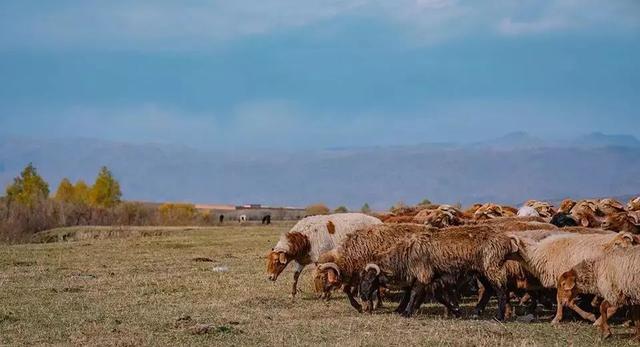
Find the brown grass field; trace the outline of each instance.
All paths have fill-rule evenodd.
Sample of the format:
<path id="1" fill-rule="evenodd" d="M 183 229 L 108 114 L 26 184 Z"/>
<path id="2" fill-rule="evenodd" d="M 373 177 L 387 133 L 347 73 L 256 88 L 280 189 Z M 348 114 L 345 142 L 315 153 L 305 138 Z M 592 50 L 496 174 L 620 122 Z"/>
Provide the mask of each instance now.
<path id="1" fill-rule="evenodd" d="M 628 339 L 631 329 L 616 325 L 613 338 L 603 342 L 590 324 L 585 322 L 568 322 L 555 327 L 548 322 L 552 313 L 546 312 L 538 323 L 500 323 L 492 320 L 442 319 L 443 310 L 439 305 L 426 304 L 415 318 L 404 319 L 390 313 L 396 303 L 387 302 L 382 312 L 371 315 L 359 314 L 349 306 L 343 295 L 336 295 L 329 303 L 317 300 L 311 290 L 309 270 L 302 274 L 302 291 L 294 302 L 289 296 L 292 277 L 290 268 L 274 284 L 266 279 L 263 257 L 276 241 L 279 233 L 292 225 L 279 223 L 268 227 L 253 225 L 234 225 L 206 228 L 127 228 L 110 232 L 108 228 L 63 229 L 49 232 L 46 239 L 52 240 L 64 234 L 67 241 L 42 244 L 0 245 L 0 345 L 117 345 L 121 346 L 244 345 L 350 345 L 376 346 L 397 345 L 515 345 L 519 346 L 568 345 L 634 345 Z M 213 271 L 217 266 L 228 267 L 228 272 Z M 210 258 L 213 262 L 195 261 L 198 257 Z"/>

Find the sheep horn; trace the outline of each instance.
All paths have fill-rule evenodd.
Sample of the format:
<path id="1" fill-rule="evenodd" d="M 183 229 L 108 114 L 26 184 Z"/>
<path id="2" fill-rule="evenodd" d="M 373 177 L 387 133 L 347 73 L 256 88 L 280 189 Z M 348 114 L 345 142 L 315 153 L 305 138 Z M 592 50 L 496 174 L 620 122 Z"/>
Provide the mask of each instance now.
<path id="1" fill-rule="evenodd" d="M 372 269 L 376 271 L 376 275 L 379 275 L 381 272 L 381 270 L 378 265 L 373 263 L 366 264 L 365 271 Z"/>
<path id="2" fill-rule="evenodd" d="M 328 268 L 333 269 L 335 272 L 336 270 L 337 275 L 340 276 L 340 272 L 339 268 L 336 263 L 323 263 L 318 266 L 318 270 L 321 271 L 323 271 L 327 269 Z"/>

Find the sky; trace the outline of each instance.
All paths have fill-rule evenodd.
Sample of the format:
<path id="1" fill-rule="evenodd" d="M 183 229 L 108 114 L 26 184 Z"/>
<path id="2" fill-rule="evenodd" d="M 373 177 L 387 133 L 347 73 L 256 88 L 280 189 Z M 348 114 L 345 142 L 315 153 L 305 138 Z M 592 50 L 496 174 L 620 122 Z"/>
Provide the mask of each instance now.
<path id="1" fill-rule="evenodd" d="M 0 2 L 0 136 L 24 136 L 34 138 L 85 137 L 136 143 L 171 143 L 216 150 L 247 148 L 314 149 L 332 147 L 411 144 L 429 142 L 472 142 L 522 130 L 541 137 L 558 138 L 596 131 L 640 135 L 640 2 L 636 0 L 537 0 L 507 1 L 417 0 L 371 1 L 367 0 L 101 1 L 68 1 L 9 0 Z"/>

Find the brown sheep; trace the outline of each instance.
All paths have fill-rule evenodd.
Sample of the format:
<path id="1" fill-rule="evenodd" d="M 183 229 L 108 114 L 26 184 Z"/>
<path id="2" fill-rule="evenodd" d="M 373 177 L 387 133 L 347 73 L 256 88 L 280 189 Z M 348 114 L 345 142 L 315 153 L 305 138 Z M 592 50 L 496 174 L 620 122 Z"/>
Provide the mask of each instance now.
<path id="1" fill-rule="evenodd" d="M 447 205 L 442 205 L 434 210 L 422 210 L 413 218 L 412 222 L 426 225 L 438 228 L 443 228 L 453 226 L 462 225 L 464 222 L 462 218 L 463 214 L 462 212 L 451 206 Z"/>
<path id="2" fill-rule="evenodd" d="M 569 214 L 573 208 L 576 204 L 576 201 L 575 201 L 571 199 L 564 199 L 561 203 L 559 208 L 558 211 L 558 212 L 565 213 Z"/>
<path id="3" fill-rule="evenodd" d="M 485 287 L 494 289 L 498 296 L 499 306 L 497 319 L 501 320 L 505 319 L 507 273 L 504 264 L 504 259 L 511 251 L 510 239 L 507 235 L 487 226 L 478 225 L 453 228 L 457 230 L 449 230 L 431 233 L 421 233 L 413 234 L 403 239 L 395 246 L 377 257 L 375 263 L 381 270 L 379 276 L 392 279 L 398 283 L 413 283 L 410 295 L 400 305 L 405 306 L 401 315 L 408 317 L 412 315 L 424 298 L 425 292 L 435 279 L 441 277 L 457 277 L 465 273 L 474 273 L 478 275 Z M 377 288 L 364 281 L 360 288 L 361 295 L 370 296 Z M 479 303 L 476 307 L 475 314 L 479 315 L 484 303 Z M 455 310 L 453 306 L 447 305 L 448 310 Z"/>
<path id="4" fill-rule="evenodd" d="M 606 230 L 609 230 L 617 232 L 629 232 L 635 234 L 640 234 L 640 225 L 637 226 L 635 216 L 627 212 L 618 212 L 607 216 L 606 220 L 602 223 L 601 227 Z"/>
<path id="5" fill-rule="evenodd" d="M 627 205 L 627 210 L 630 211 L 640 211 L 640 196 L 636 197 L 631 199 L 630 200 Z"/>
<path id="6" fill-rule="evenodd" d="M 597 201 L 591 200 L 584 200 L 579 202 L 575 205 L 571 211 L 571 215 L 578 223 L 580 225 L 584 227 L 592 227 L 596 228 L 600 227 L 604 219 L 604 214 L 598 207 Z"/>
<path id="7" fill-rule="evenodd" d="M 623 204 L 618 201 L 614 199 L 608 198 L 603 199 L 599 200 L 597 205 L 599 210 L 603 212 L 606 215 L 617 214 L 615 213 L 625 212 L 625 208 Z"/>
<path id="8" fill-rule="evenodd" d="M 474 213 L 473 219 L 478 220 L 483 220 L 496 218 L 504 216 L 504 212 L 501 206 L 491 203 L 487 203 L 478 208 Z"/>
<path id="9" fill-rule="evenodd" d="M 398 216 L 393 216 L 386 218 L 383 222 L 386 224 L 393 224 L 410 223 L 413 221 L 414 217 L 410 215 L 402 215 Z"/>
<path id="10" fill-rule="evenodd" d="M 525 206 L 527 206 L 531 207 L 536 210 L 541 217 L 546 218 L 551 218 L 555 213 L 555 212 L 552 205 L 546 202 L 534 200 L 530 200 L 525 203 Z"/>
<path id="11" fill-rule="evenodd" d="M 346 294 L 351 305 L 359 311 L 363 309 L 353 296 L 352 288 L 359 283 L 360 272 L 373 257 L 395 245 L 401 239 L 410 234 L 434 232 L 436 229 L 417 224 L 381 224 L 357 231 L 347 236 L 338 248 L 323 254 L 319 258 L 315 277 L 318 278 L 315 285 L 322 285 L 325 292 L 343 286 L 343 290 Z"/>

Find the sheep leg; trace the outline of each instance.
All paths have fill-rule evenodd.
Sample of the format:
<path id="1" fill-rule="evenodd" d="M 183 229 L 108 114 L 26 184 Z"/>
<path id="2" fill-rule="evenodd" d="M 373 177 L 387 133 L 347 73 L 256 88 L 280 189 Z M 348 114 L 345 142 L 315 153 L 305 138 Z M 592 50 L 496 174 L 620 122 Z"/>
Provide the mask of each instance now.
<path id="1" fill-rule="evenodd" d="M 409 301 L 405 310 L 401 315 L 407 318 L 412 316 L 415 311 L 419 306 L 421 299 L 424 299 L 425 289 L 424 284 L 420 283 L 421 282 L 416 282 L 412 288 L 410 296 Z"/>
<path id="2" fill-rule="evenodd" d="M 475 308 L 473 316 L 477 318 L 481 316 L 493 293 L 493 289 L 490 284 L 488 280 L 483 276 L 478 276 L 478 280 L 484 289 L 479 290 L 480 296 Z"/>
<path id="3" fill-rule="evenodd" d="M 298 280 L 303 269 L 304 269 L 304 265 L 301 264 L 296 262 L 295 265 L 295 270 L 293 279 L 294 279 L 292 287 L 292 298 L 295 298 L 296 295 L 298 290 L 297 291 L 297 286 Z"/>
<path id="4" fill-rule="evenodd" d="M 567 306 L 579 315 L 584 319 L 593 322 L 597 321 L 596 320 L 596 318 L 594 314 L 587 312 L 583 310 L 577 305 L 576 305 L 574 300 L 572 300 L 567 303 Z"/>
<path id="5" fill-rule="evenodd" d="M 394 312 L 400 314 L 405 310 L 409 301 L 411 292 L 411 287 L 406 287 L 404 288 L 403 289 L 403 296 L 400 301 L 399 305 Z"/>
<path id="6" fill-rule="evenodd" d="M 610 317 L 614 315 L 617 312 L 618 308 L 617 306 L 613 306 L 608 303 L 607 304 L 607 308 L 608 306 L 607 312 L 607 316 Z M 600 326 L 602 321 L 602 316 L 595 320 L 595 321 L 593 325 L 596 326 Z"/>
<path id="7" fill-rule="evenodd" d="M 348 299 L 350 303 L 358 312 L 362 313 L 362 307 L 357 301 L 354 297 L 352 289 L 350 286 L 344 286 L 342 291 L 346 294 Z"/>
<path id="8" fill-rule="evenodd" d="M 377 293 L 377 300 L 376 305 L 375 303 L 373 307 L 375 311 L 376 310 L 383 307 L 383 292 L 384 288 L 378 288 Z"/>
<path id="9" fill-rule="evenodd" d="M 558 293 L 556 299 L 557 297 L 557 301 L 556 314 L 553 320 L 552 319 L 552 324 L 559 324 L 563 319 L 564 302 L 559 293 Z"/>
<path id="10" fill-rule="evenodd" d="M 525 295 L 529 295 L 529 299 L 528 302 L 526 306 L 526 310 L 527 314 L 530 314 L 535 316 L 537 307 L 538 305 L 538 293 L 535 293 L 527 291 Z"/>
<path id="11" fill-rule="evenodd" d="M 612 335 L 610 328 L 608 324 L 608 312 L 611 305 L 606 300 L 601 303 L 600 308 L 600 313 L 601 313 L 599 329 L 602 334 L 603 338 L 607 338 Z"/>
<path id="12" fill-rule="evenodd" d="M 445 306 L 447 310 L 451 313 L 457 318 L 461 317 L 461 313 L 457 303 L 453 303 L 453 302 L 450 297 L 449 297 L 445 295 L 444 294 L 442 290 L 436 290 L 434 294 L 434 298 L 440 303 Z"/>
<path id="13" fill-rule="evenodd" d="M 497 321 L 504 321 L 505 319 L 505 315 L 506 307 L 508 302 L 507 298 L 508 298 L 507 290 L 504 288 L 500 286 L 496 286 L 495 289 L 494 289 L 497 295 L 498 299 L 498 311 L 496 317 Z"/>
<path id="14" fill-rule="evenodd" d="M 635 334 L 634 339 L 638 342 L 640 342 L 640 306 L 636 305 L 635 305 L 631 307 L 631 319 L 633 320 L 635 327 Z"/>

